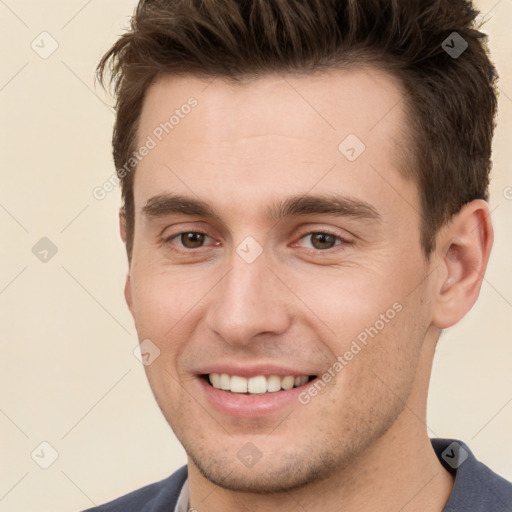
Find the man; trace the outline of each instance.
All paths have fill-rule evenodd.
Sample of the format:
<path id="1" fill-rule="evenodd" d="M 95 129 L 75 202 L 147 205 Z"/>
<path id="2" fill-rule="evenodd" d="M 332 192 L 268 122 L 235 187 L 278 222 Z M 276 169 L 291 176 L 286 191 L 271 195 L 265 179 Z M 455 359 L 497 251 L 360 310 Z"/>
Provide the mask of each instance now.
<path id="1" fill-rule="evenodd" d="M 495 73 L 480 33 L 473 26 L 477 13 L 469 2 L 457 0 L 389 1 L 349 0 L 149 0 L 140 2 L 130 28 L 103 58 L 97 71 L 101 80 L 110 66 L 117 96 L 117 116 L 113 140 L 114 158 L 123 193 L 120 227 L 130 264 L 124 293 L 147 358 L 145 369 L 157 403 L 188 455 L 188 464 L 166 479 L 91 510 L 164 512 L 295 511 L 512 511 L 512 485 L 475 460 L 469 447 L 457 440 L 428 439 L 426 423 L 426 401 L 433 355 L 440 332 L 458 322 L 477 301 L 493 240 L 487 189 L 496 104 Z"/>

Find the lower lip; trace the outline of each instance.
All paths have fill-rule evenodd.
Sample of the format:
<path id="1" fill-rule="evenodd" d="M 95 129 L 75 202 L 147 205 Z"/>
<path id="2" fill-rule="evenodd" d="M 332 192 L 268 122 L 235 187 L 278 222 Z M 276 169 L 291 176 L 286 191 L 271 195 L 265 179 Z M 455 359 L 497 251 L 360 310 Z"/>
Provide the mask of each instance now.
<path id="1" fill-rule="evenodd" d="M 231 416 L 247 418 L 253 418 L 265 416 L 274 413 L 294 404 L 299 405 L 298 395 L 306 389 L 312 382 L 309 382 L 301 386 L 287 390 L 255 395 L 249 395 L 220 390 L 207 383 L 204 378 L 198 377 L 199 384 L 209 403 L 216 409 L 222 413 Z"/>

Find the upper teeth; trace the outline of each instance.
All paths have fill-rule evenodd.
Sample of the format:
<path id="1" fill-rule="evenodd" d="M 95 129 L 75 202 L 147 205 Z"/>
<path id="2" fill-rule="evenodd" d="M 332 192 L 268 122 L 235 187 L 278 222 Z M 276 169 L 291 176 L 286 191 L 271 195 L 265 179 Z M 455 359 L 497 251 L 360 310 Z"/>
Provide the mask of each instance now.
<path id="1" fill-rule="evenodd" d="M 250 393 L 259 394 L 267 392 L 276 392 L 282 389 L 287 390 L 305 384 L 308 380 L 308 376 L 288 376 L 282 377 L 273 375 L 267 377 L 262 375 L 249 378 L 250 379 L 235 375 L 231 376 L 227 374 L 210 373 L 208 377 L 214 388 L 239 393 Z"/>

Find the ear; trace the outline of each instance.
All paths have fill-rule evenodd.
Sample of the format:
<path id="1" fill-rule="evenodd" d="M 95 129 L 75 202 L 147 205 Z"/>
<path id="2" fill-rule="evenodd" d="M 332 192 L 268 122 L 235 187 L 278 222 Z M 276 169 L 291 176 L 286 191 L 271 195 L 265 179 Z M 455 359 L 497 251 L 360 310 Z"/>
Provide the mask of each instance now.
<path id="1" fill-rule="evenodd" d="M 493 231 L 488 203 L 479 199 L 466 204 L 440 232 L 436 243 L 438 248 L 435 252 L 436 261 L 432 263 L 439 268 L 433 292 L 433 324 L 440 329 L 444 329 L 453 325 L 463 318 L 472 307 L 478 298 L 493 243 Z"/>
<path id="2" fill-rule="evenodd" d="M 127 273 L 125 284 L 124 293 L 125 299 L 129 309 L 133 316 L 133 311 L 132 294 L 130 276 L 130 268 Z M 120 234 L 123 241 L 126 245 L 126 221 L 125 212 L 122 207 L 119 211 L 119 222 Z"/>
<path id="3" fill-rule="evenodd" d="M 130 274 L 128 271 L 126 278 L 124 292 L 125 299 L 129 309 L 133 317 L 134 312 L 133 311 L 132 290 L 130 278 Z"/>
<path id="4" fill-rule="evenodd" d="M 120 234 L 122 239 L 125 244 L 126 242 L 126 217 L 124 208 L 120 208 L 119 213 L 119 222 Z"/>

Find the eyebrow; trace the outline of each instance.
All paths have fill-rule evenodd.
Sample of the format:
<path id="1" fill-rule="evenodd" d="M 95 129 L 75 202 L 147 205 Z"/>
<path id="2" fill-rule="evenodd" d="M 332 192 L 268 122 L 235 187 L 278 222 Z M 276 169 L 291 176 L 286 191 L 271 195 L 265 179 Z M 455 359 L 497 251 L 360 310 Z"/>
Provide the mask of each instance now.
<path id="1" fill-rule="evenodd" d="M 277 221 L 282 219 L 296 216 L 317 215 L 330 215 L 342 217 L 349 217 L 364 221 L 382 222 L 381 216 L 373 206 L 361 200 L 338 194 L 322 194 L 318 195 L 297 195 L 291 196 L 269 205 L 266 213 L 270 219 Z M 143 215 L 152 218 L 159 218 L 176 214 L 180 214 L 188 216 L 212 218 L 220 219 L 221 217 L 210 203 L 178 194 L 168 193 L 149 198 L 142 210 Z"/>

